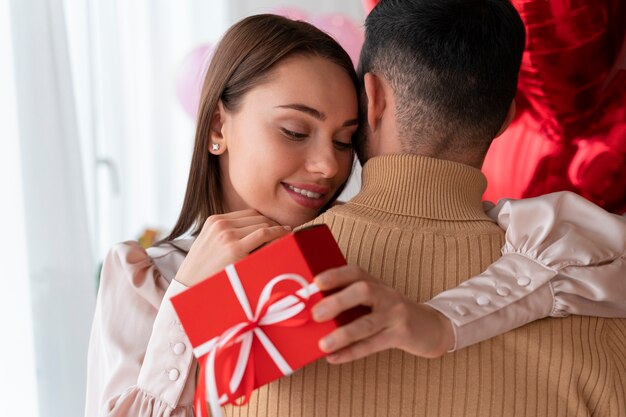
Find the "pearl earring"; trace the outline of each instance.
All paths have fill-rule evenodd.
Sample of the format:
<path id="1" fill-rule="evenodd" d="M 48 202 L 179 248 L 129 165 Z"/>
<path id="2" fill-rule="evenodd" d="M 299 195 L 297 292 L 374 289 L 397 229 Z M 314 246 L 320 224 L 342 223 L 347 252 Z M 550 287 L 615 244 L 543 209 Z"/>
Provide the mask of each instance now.
<path id="1" fill-rule="evenodd" d="M 212 143 L 211 147 L 212 151 L 219 151 L 220 147 L 221 146 L 217 143 Z"/>

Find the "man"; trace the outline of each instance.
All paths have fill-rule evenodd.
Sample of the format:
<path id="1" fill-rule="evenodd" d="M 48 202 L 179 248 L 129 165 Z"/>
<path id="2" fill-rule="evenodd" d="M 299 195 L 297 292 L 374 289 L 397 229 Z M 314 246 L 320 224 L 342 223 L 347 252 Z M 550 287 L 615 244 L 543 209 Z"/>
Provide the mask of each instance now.
<path id="1" fill-rule="evenodd" d="M 518 232 L 506 237 L 508 252 L 499 266 L 464 284 L 501 256 L 500 250 L 506 239 L 501 229 L 483 212 L 481 197 L 487 183 L 479 170 L 490 143 L 510 123 L 515 111 L 514 97 L 524 42 L 524 27 L 515 9 L 507 0 L 383 0 L 366 20 L 366 37 L 359 68 L 364 85 L 363 108 L 367 139 L 357 149 L 364 166 L 362 190 L 352 201 L 328 211 L 315 222 L 329 224 L 350 265 L 317 276 L 321 289 L 345 288 L 314 306 L 313 317 L 322 322 L 357 304 L 370 305 L 373 312 L 334 332 L 320 342 L 321 349 L 332 353 L 326 361 L 319 361 L 256 392 L 246 411 L 252 415 L 407 416 L 537 416 L 618 415 L 626 409 L 626 349 L 626 321 L 575 316 L 539 321 L 475 345 L 459 349 L 542 317 L 570 313 L 604 315 L 624 314 L 624 302 L 605 293 L 597 297 L 581 271 L 571 269 L 572 259 L 551 259 L 551 248 L 564 236 L 577 247 L 576 257 L 606 268 L 606 275 L 623 283 L 624 223 L 619 217 L 603 218 L 605 249 L 594 253 L 595 233 L 567 228 L 569 217 L 598 215 L 598 208 L 566 193 L 504 206 L 498 221 L 518 222 Z M 562 214 L 561 225 L 547 217 L 539 230 L 523 231 L 523 218 L 547 212 L 545 201 L 555 206 L 576 204 L 574 213 Z M 559 277 L 567 277 L 571 284 L 559 286 Z M 498 315 L 505 325 L 487 319 Z M 572 297 L 573 288 L 588 286 Z M 455 352 L 439 357 L 452 348 Z"/>

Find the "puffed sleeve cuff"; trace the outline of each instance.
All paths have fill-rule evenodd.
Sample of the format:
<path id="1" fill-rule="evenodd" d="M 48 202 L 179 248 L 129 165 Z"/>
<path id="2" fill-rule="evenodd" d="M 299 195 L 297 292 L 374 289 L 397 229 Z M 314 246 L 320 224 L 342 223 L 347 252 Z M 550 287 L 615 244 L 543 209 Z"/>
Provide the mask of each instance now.
<path id="1" fill-rule="evenodd" d="M 428 303 L 451 320 L 456 338 L 454 350 L 476 343 L 541 318 L 566 316 L 572 314 L 607 317 L 626 317 L 626 222 L 624 218 L 609 213 L 585 199 L 571 192 L 558 192 L 539 197 L 520 200 L 502 200 L 488 213 L 505 231 L 505 244 L 502 250 L 503 256 L 483 273 L 466 281 L 460 286 L 440 294 Z"/>
<path id="2" fill-rule="evenodd" d="M 144 360 L 138 379 L 138 388 L 156 396 L 173 408 L 178 407 L 180 398 L 188 378 L 195 375 L 189 375 L 192 371 L 193 355 L 192 348 L 176 315 L 169 298 L 187 289 L 185 285 L 173 279 L 166 292 L 156 317 Z"/>
<path id="3" fill-rule="evenodd" d="M 174 410 L 171 405 L 138 387 L 136 386 L 130 388 L 115 400 L 115 406 L 111 405 L 107 406 L 111 411 L 107 413 L 107 417 L 162 417 L 166 416 L 171 417 L 193 417 L 195 416 L 192 404 L 176 407 Z"/>
<path id="4" fill-rule="evenodd" d="M 553 307 L 553 297 L 549 281 L 558 273 L 531 259 L 519 254 L 508 254 L 499 259 L 484 272 L 454 288 L 441 293 L 426 303 L 446 316 L 452 323 L 455 336 L 455 344 L 451 351 L 455 351 L 490 338 L 549 315 Z"/>
<path id="5" fill-rule="evenodd" d="M 551 316 L 564 316 L 572 314 L 613 318 L 626 318 L 626 255 L 614 260 L 594 266 L 571 266 L 562 268 L 557 277 L 551 283 L 555 301 Z"/>

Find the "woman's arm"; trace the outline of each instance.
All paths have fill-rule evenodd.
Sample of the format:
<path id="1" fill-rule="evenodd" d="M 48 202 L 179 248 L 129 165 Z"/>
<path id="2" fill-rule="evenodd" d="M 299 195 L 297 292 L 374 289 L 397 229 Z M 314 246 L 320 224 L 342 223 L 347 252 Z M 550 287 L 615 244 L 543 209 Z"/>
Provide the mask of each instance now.
<path id="1" fill-rule="evenodd" d="M 115 246 L 107 256 L 103 266 L 100 286 L 89 348 L 86 409 L 86 416 L 92 417 L 97 416 L 193 416 L 193 376 L 195 372 L 195 363 L 189 343 L 179 324 L 169 301 L 170 297 L 185 287 L 175 281 L 170 285 L 161 275 L 144 249 L 133 241 Z"/>
<path id="2" fill-rule="evenodd" d="M 614 317 L 626 317 L 626 219 L 610 214 L 573 193 L 557 193 L 537 198 L 503 202 L 492 212 L 506 233 L 506 243 L 502 250 L 503 256 L 484 272 L 454 288 L 441 293 L 426 303 L 417 303 L 357 266 L 346 266 L 328 270 L 318 275 L 315 282 L 322 291 L 339 290 L 313 306 L 313 318 L 318 321 L 326 321 L 359 304 L 373 306 L 371 313 L 337 329 L 320 341 L 320 349 L 333 354 L 326 358 L 333 363 L 346 363 L 391 348 L 398 348 L 415 355 L 431 358 L 483 341 L 544 317 L 560 317 L 572 314 Z"/>
<path id="3" fill-rule="evenodd" d="M 452 322 L 456 341 L 453 351 L 485 340 L 533 321 L 546 317 L 562 317 L 571 314 L 608 317 L 626 317 L 626 218 L 609 213 L 579 196 L 569 192 L 559 192 L 536 198 L 500 201 L 489 213 L 506 232 L 506 243 L 502 250 L 502 257 L 481 274 L 452 289 L 445 291 L 426 303 L 443 314 Z"/>
<path id="4" fill-rule="evenodd" d="M 192 416 L 196 364 L 191 347 L 170 302 L 171 297 L 220 270 L 226 265 L 244 257 L 252 250 L 265 243 L 289 233 L 288 229 L 275 223 L 252 209 L 210 216 L 183 261 L 164 262 L 162 256 L 152 253 L 154 260 L 135 242 L 120 244 L 112 249 L 104 262 L 89 350 L 86 416 L 137 416 L 141 417 L 180 416 Z M 170 285 L 163 277 L 155 263 L 177 276 Z"/>

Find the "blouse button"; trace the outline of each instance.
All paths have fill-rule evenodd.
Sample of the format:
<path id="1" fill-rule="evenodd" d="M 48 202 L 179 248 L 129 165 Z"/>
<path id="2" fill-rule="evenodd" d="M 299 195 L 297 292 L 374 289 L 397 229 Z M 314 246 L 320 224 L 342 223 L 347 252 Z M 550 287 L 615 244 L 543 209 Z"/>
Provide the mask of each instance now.
<path id="1" fill-rule="evenodd" d="M 524 287 L 529 285 L 531 281 L 531 280 L 529 277 L 525 276 L 521 276 L 517 278 L 517 284 L 520 286 Z"/>
<path id="2" fill-rule="evenodd" d="M 455 308 L 455 311 L 458 315 L 463 316 L 467 315 L 469 311 L 468 310 L 467 308 L 461 305 L 457 305 Z"/>
<path id="3" fill-rule="evenodd" d="M 496 288 L 496 293 L 500 296 L 505 297 L 509 295 L 510 293 L 510 289 L 506 287 L 501 286 Z"/>
<path id="4" fill-rule="evenodd" d="M 180 355 L 181 354 L 185 351 L 186 347 L 184 343 L 180 342 L 178 343 L 177 343 L 173 346 L 173 350 L 176 355 Z"/>
<path id="5" fill-rule="evenodd" d="M 176 369 L 171 369 L 168 374 L 168 376 L 171 381 L 175 381 L 179 378 L 180 374 L 180 372 Z"/>
<path id="6" fill-rule="evenodd" d="M 486 306 L 490 304 L 490 300 L 488 297 L 484 296 L 480 296 L 476 298 L 476 304 L 478 304 L 480 306 Z"/>

